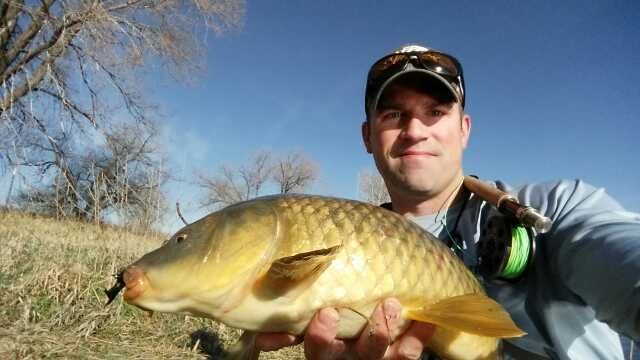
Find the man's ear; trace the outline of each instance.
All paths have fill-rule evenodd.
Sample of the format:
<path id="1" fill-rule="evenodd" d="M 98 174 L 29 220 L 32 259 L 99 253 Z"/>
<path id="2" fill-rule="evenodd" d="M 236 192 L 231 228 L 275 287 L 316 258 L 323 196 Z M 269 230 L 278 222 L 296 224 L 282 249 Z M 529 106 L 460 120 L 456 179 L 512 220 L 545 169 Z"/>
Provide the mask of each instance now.
<path id="1" fill-rule="evenodd" d="M 471 132 L 472 122 L 470 115 L 466 114 L 464 114 L 461 121 L 462 144 L 462 149 L 466 149 L 470 136 Z"/>
<path id="2" fill-rule="evenodd" d="M 370 126 L 369 122 L 366 120 L 362 123 L 361 130 L 362 134 L 363 142 L 368 153 L 372 153 L 371 147 L 370 134 Z"/>

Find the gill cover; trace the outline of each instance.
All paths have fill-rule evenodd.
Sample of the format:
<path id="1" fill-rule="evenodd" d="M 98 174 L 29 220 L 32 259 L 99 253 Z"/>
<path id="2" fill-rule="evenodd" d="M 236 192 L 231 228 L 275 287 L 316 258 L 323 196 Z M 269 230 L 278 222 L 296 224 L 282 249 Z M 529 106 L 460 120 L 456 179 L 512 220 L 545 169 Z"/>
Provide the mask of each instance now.
<path id="1" fill-rule="evenodd" d="M 243 202 L 223 209 L 220 213 L 219 223 L 212 236 L 210 249 L 202 260 L 202 266 L 212 270 L 209 284 L 214 288 L 225 289 L 235 285 L 248 286 L 247 281 L 253 280 L 260 273 L 266 271 L 276 247 L 280 232 L 278 216 L 274 208 L 265 202 Z"/>

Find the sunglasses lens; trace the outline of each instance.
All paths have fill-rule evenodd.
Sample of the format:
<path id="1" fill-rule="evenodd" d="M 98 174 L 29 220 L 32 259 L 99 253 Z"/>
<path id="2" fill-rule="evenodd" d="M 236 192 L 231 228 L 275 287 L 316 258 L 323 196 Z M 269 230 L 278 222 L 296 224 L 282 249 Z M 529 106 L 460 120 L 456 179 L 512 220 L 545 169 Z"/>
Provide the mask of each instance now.
<path id="1" fill-rule="evenodd" d="M 368 78 L 372 80 L 376 79 L 386 72 L 386 71 L 395 66 L 399 64 L 404 64 L 408 57 L 404 54 L 395 54 L 384 58 L 380 60 L 375 64 L 371 68 Z"/>
<path id="2" fill-rule="evenodd" d="M 460 74 L 459 68 L 455 60 L 450 57 L 440 53 L 434 52 L 425 52 L 420 55 L 420 60 L 425 68 L 440 74 L 456 77 Z"/>

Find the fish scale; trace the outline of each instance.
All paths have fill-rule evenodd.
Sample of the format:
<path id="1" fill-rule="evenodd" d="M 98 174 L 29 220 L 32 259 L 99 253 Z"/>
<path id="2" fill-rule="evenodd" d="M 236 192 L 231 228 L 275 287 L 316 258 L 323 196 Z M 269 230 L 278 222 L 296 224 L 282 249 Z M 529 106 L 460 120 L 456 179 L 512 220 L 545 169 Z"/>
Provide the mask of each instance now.
<path id="1" fill-rule="evenodd" d="M 231 206 L 209 215 L 177 232 L 166 244 L 127 267 L 122 276 L 126 285 L 125 301 L 152 311 L 185 311 L 219 320 L 231 326 L 251 331 L 302 333 L 315 312 L 324 307 L 336 307 L 341 315 L 338 337 L 355 338 L 367 324 L 376 304 L 388 297 L 396 297 L 403 306 L 402 327 L 406 327 L 410 320 L 429 322 L 437 326 L 429 348 L 442 357 L 453 359 L 489 359 L 497 357 L 498 338 L 524 335 L 499 305 L 486 297 L 480 284 L 453 252 L 434 236 L 400 215 L 373 205 L 345 199 L 301 195 L 263 197 Z M 253 344 L 247 342 L 239 354 L 244 354 Z"/>
<path id="2" fill-rule="evenodd" d="M 361 301 L 365 294 L 375 293 L 382 297 L 394 294 L 421 295 L 432 293 L 431 288 L 439 289 L 439 294 L 432 294 L 434 302 L 441 298 L 481 291 L 480 286 L 473 276 L 449 256 L 442 256 L 443 261 L 451 262 L 451 266 L 444 266 L 438 271 L 436 262 L 426 262 L 425 253 L 450 253 L 449 249 L 436 240 L 423 241 L 433 236 L 398 215 L 375 207 L 343 200 L 344 206 L 338 206 L 341 201 L 315 197 L 304 198 L 305 210 L 300 212 L 291 203 L 296 203 L 297 197 L 281 199 L 276 206 L 280 208 L 288 222 L 305 225 L 307 229 L 289 237 L 287 241 L 294 244 L 313 243 L 328 247 L 334 245 L 332 239 L 343 239 L 344 250 L 337 254 L 334 262 L 348 265 L 339 272 L 326 271 L 327 277 L 326 282 L 328 288 L 343 283 L 356 293 L 354 302 Z M 362 274 L 353 265 L 352 258 L 365 259 L 367 276 L 345 278 L 344 273 Z M 318 279 L 318 294 L 310 293 L 311 297 L 322 296 L 324 290 L 319 288 L 325 279 L 322 277 Z M 324 232 L 319 233 L 314 229 L 318 222 L 324 222 Z M 319 218 L 315 221 L 308 221 L 310 213 Z M 376 280 L 380 275 L 384 280 L 379 285 Z M 453 274 L 465 274 L 456 278 L 452 280 Z M 438 278 L 429 275 L 439 271 Z M 333 203 L 335 211 L 327 211 Z M 325 297 L 325 301 L 332 301 L 331 297 Z M 359 235 L 355 238 L 351 237 L 355 233 Z"/>

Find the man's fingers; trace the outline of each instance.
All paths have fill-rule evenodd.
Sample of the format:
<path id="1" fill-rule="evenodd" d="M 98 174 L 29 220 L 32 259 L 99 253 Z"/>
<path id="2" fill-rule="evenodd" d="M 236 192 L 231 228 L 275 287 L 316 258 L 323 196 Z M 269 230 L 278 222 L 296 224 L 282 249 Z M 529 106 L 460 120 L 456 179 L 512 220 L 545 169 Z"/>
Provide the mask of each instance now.
<path id="1" fill-rule="evenodd" d="M 273 351 L 278 350 L 284 347 L 294 345 L 301 342 L 303 338 L 298 338 L 293 335 L 285 333 L 258 333 L 256 337 L 256 349 L 263 351 Z"/>
<path id="2" fill-rule="evenodd" d="M 382 359 L 391 342 L 390 333 L 395 332 L 401 309 L 400 303 L 394 299 L 387 299 L 376 307 L 372 315 L 368 325 L 361 334 L 356 344 L 356 350 L 360 358 L 365 359 Z"/>
<path id="3" fill-rule="evenodd" d="M 321 360 L 336 359 L 346 351 L 346 345 L 343 341 L 336 339 L 337 332 L 338 328 L 339 316 L 338 312 L 332 308 L 325 308 L 317 312 L 314 316 L 307 329 L 304 339 L 304 343 L 305 355 L 307 359 L 323 359 Z"/>
<path id="4" fill-rule="evenodd" d="M 388 350 L 387 357 L 391 359 L 408 359 L 406 360 L 420 359 L 422 353 L 433 335 L 435 328 L 433 325 L 419 322 L 413 322 L 409 328 Z"/>
<path id="5" fill-rule="evenodd" d="M 401 305 L 396 299 L 391 298 L 385 300 L 375 308 L 368 325 L 355 342 L 348 343 L 336 338 L 339 321 L 339 315 L 336 309 L 330 308 L 322 309 L 315 314 L 306 331 L 304 338 L 304 348 L 306 359 L 312 359 L 332 360 L 346 357 L 348 351 L 353 355 L 354 349 L 360 359 L 419 359 L 423 351 L 433 335 L 435 329 L 433 325 L 415 322 L 389 347 L 391 340 L 400 332 L 403 321 L 400 317 Z M 263 351 L 271 351 L 299 343 L 302 339 L 291 334 L 279 333 L 261 333 L 256 337 L 256 348 Z"/>

